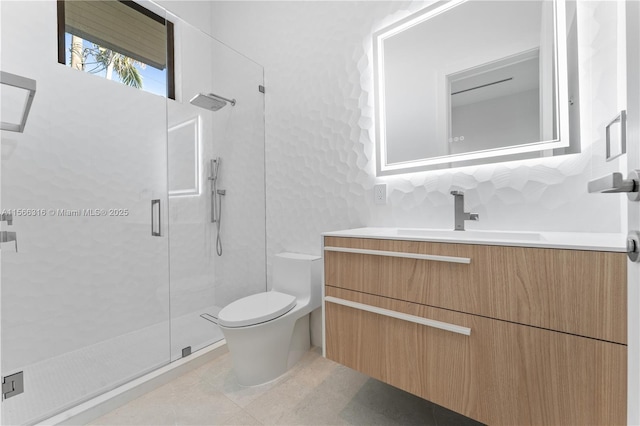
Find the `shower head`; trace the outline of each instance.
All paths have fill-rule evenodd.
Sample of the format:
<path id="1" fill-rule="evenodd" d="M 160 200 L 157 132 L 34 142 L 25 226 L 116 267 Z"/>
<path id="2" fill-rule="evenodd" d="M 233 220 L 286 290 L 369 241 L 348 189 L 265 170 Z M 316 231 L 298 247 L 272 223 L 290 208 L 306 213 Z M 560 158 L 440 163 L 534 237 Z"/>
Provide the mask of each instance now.
<path id="1" fill-rule="evenodd" d="M 229 102 L 233 107 L 237 101 L 234 99 L 229 99 L 216 95 L 212 93 L 208 94 L 199 93 L 190 100 L 190 103 L 196 106 L 213 111 L 216 111 L 224 107 Z"/>

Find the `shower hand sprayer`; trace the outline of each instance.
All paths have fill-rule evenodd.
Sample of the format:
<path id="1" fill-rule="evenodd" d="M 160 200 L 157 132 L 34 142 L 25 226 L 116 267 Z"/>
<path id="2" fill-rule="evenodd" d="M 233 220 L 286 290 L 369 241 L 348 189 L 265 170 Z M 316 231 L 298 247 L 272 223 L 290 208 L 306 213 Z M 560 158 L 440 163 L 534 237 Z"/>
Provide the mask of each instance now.
<path id="1" fill-rule="evenodd" d="M 210 175 L 208 179 L 212 181 L 211 194 L 211 222 L 215 224 L 217 233 L 216 240 L 216 252 L 218 256 L 222 256 L 222 246 L 220 234 L 221 220 L 221 211 L 222 197 L 226 194 L 225 190 L 217 188 L 217 184 L 218 174 L 221 163 L 221 157 L 216 157 L 210 161 Z"/>
<path id="2" fill-rule="evenodd" d="M 207 180 L 212 181 L 211 196 L 211 220 L 216 226 L 217 233 L 216 242 L 216 252 L 220 257 L 222 254 L 222 245 L 220 236 L 222 196 L 226 194 L 225 190 L 219 190 L 217 187 L 218 172 L 221 164 L 221 157 L 216 157 L 210 161 L 210 175 Z M 211 111 L 217 111 L 229 104 L 233 107 L 236 105 L 236 98 L 231 99 L 212 93 L 198 93 L 189 100 L 191 104 L 205 109 Z"/>

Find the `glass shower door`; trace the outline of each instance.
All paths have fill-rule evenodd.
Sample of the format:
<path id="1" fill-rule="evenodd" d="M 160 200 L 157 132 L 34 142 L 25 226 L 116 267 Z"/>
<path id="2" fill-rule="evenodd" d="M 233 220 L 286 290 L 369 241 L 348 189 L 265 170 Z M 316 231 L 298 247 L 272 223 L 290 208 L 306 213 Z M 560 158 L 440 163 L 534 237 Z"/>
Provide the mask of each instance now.
<path id="1" fill-rule="evenodd" d="M 224 338 L 215 322 L 219 310 L 234 300 L 266 289 L 265 239 L 264 96 L 260 89 L 263 84 L 263 67 L 176 17 L 170 17 L 175 25 L 175 43 L 180 55 L 176 57 L 176 100 L 168 103 L 169 198 L 170 218 L 171 356 L 174 360 Z M 207 96 L 211 94 L 231 100 L 215 111 L 197 101 L 189 102 L 200 94 Z M 212 159 L 217 159 L 217 177 L 214 194 Z M 212 222 L 214 206 L 219 223 Z M 211 201 L 215 195 L 216 205 Z"/>
<path id="2" fill-rule="evenodd" d="M 25 391 L 2 401 L 2 424 L 35 423 L 169 362 L 169 309 L 167 199 L 166 99 L 60 65 L 56 60 L 56 2 L 1 2 L 2 70 L 37 80 L 37 89 L 24 133 L 2 131 L 1 211 L 12 214 L 12 223 L 1 222 L 1 231 L 16 232 L 18 243 L 2 243 L 1 270 L 2 377 L 22 372 Z"/>

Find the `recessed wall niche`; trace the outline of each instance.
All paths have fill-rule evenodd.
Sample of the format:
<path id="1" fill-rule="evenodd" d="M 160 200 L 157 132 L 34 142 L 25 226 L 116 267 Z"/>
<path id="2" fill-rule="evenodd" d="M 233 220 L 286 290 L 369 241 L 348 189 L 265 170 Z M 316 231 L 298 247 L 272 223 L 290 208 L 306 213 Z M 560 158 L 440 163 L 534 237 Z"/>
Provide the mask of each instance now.
<path id="1" fill-rule="evenodd" d="M 199 174 L 200 154 L 200 146 L 199 117 L 194 117 L 168 129 L 168 168 L 169 196 L 177 196 L 198 195 L 200 190 Z"/>

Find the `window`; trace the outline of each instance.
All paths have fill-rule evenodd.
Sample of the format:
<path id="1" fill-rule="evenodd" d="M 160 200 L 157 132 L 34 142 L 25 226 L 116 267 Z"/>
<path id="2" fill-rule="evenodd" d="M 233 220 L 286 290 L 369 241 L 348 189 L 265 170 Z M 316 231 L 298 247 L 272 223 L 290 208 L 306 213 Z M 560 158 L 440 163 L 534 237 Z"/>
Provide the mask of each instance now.
<path id="1" fill-rule="evenodd" d="M 132 1 L 117 0 L 99 1 L 58 0 L 58 62 L 94 74 L 153 93 L 175 99 L 173 31 L 173 23 Z"/>

